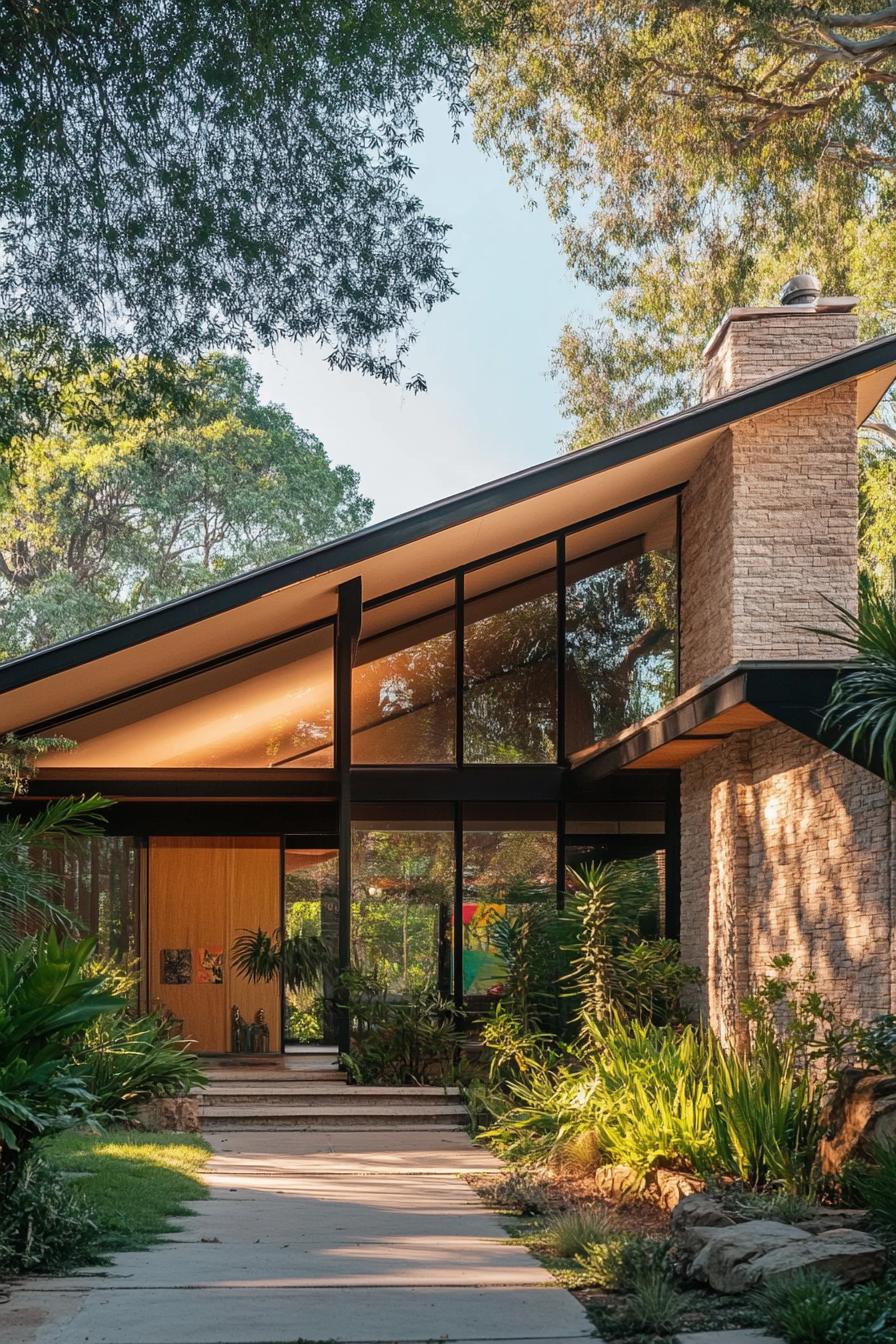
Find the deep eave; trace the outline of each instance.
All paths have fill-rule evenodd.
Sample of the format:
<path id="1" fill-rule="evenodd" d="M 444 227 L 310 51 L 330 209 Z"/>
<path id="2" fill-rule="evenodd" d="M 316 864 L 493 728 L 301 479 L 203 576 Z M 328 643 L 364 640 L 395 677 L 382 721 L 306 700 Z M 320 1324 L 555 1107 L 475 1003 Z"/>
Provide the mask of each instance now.
<path id="1" fill-rule="evenodd" d="M 31 723 L 62 722 L 69 713 L 216 660 L 227 659 L 304 625 L 334 617 L 337 586 L 356 576 L 362 577 L 364 601 L 380 601 L 409 581 L 425 582 L 459 565 L 474 565 L 484 557 L 596 518 L 607 531 L 607 546 L 629 525 L 638 525 L 632 511 L 679 492 L 720 432 L 736 422 L 851 379 L 858 380 L 858 421 L 865 419 L 896 375 L 896 335 L 890 335 L 619 435 L 607 441 L 489 483 L 54 646 L 0 664 L 0 730 L 11 730 Z"/>
<path id="2" fill-rule="evenodd" d="M 822 728 L 822 722 L 835 680 L 845 665 L 842 661 L 743 661 L 687 691 L 654 715 L 572 756 L 573 771 L 594 782 L 620 771 L 675 769 L 721 744 L 734 734 L 778 722 L 836 751 L 882 777 L 884 772 L 879 757 L 853 753 L 836 732 Z"/>

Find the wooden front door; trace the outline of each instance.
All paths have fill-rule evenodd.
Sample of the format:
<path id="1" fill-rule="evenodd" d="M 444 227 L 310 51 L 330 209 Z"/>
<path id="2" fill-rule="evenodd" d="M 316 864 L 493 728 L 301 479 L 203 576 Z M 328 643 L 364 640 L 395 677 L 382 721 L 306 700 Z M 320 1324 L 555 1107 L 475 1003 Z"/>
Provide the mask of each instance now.
<path id="1" fill-rule="evenodd" d="M 281 858 L 279 837 L 152 837 L 148 846 L 149 1001 L 162 1003 L 184 1022 L 184 1032 L 201 1052 L 229 1052 L 232 1005 L 238 1006 L 244 1019 L 253 1020 L 258 1009 L 263 1009 L 270 1032 L 270 1049 L 281 1050 L 281 998 L 279 982 L 251 984 L 232 969 L 232 948 L 235 937 L 244 929 L 273 931 L 281 922 Z"/>

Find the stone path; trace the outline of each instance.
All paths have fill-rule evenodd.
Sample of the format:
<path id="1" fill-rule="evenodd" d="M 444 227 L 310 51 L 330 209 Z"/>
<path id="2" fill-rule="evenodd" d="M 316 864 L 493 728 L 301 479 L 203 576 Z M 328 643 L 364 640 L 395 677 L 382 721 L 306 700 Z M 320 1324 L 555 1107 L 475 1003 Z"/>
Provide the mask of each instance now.
<path id="1" fill-rule="evenodd" d="M 457 1174 L 499 1165 L 463 1134 L 451 1132 L 284 1132 L 268 1130 L 211 1135 L 215 1154 L 206 1173 L 213 1193 L 169 1240 L 150 1251 L 119 1254 L 108 1268 L 63 1279 L 27 1279 L 0 1310 L 0 1338 L 7 1344 L 290 1344 L 300 1340 L 406 1344 L 437 1340 L 460 1344 L 567 1344 L 593 1335 L 583 1308 L 520 1246 L 505 1244 L 506 1230 Z"/>

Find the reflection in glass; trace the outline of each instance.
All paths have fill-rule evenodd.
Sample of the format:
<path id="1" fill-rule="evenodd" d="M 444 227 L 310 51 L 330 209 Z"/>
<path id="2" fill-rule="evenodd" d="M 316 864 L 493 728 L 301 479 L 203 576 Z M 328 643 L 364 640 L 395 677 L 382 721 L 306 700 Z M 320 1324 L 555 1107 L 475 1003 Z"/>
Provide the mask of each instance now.
<path id="1" fill-rule="evenodd" d="M 454 584 L 443 584 L 410 597 L 392 602 L 365 614 L 364 630 L 353 673 L 353 729 L 352 758 L 354 764 L 453 764 L 455 732 Z"/>
<path id="2" fill-rule="evenodd" d="M 450 820 L 429 822 L 382 824 L 354 823 L 352 847 L 352 968 L 375 978 L 382 989 L 395 995 L 429 987 L 448 997 L 451 987 L 451 915 L 453 896 L 453 832 Z"/>
<path id="3" fill-rule="evenodd" d="M 338 851 L 334 849 L 303 849 L 286 849 L 284 856 L 284 929 L 287 937 L 312 935 L 321 937 L 329 949 L 334 968 L 338 960 Z M 315 987 L 299 990 L 284 989 L 284 1039 L 290 1043 L 313 1044 L 334 1044 L 336 1040 L 336 1025 L 334 1007 L 334 973 L 330 970 Z"/>
<path id="4" fill-rule="evenodd" d="M 178 768 L 327 767 L 333 764 L 333 630 L 329 625 L 219 665 L 61 725 L 58 733 L 79 743 L 71 753 L 48 753 L 41 765 Z"/>
<path id="5" fill-rule="evenodd" d="M 506 925 L 534 905 L 543 906 L 546 912 L 556 909 L 556 832 L 541 822 L 530 823 L 530 829 L 511 829 L 512 823 L 483 820 L 467 822 L 464 832 L 463 921 L 464 963 L 464 996 L 470 1006 L 483 1008 L 505 996 L 508 967 L 500 949 L 506 945 Z"/>
<path id="6" fill-rule="evenodd" d="M 547 763 L 556 760 L 556 696 L 557 620 L 555 550 L 547 546 L 466 576 L 464 646 L 464 756 L 466 763 Z M 517 572 L 522 565 L 525 571 L 520 577 Z"/>
<path id="7" fill-rule="evenodd" d="M 643 550 L 638 540 L 627 545 L 576 559 L 567 563 L 566 630 L 566 749 L 570 754 L 606 737 L 658 710 L 676 694 L 676 559 L 674 550 Z"/>

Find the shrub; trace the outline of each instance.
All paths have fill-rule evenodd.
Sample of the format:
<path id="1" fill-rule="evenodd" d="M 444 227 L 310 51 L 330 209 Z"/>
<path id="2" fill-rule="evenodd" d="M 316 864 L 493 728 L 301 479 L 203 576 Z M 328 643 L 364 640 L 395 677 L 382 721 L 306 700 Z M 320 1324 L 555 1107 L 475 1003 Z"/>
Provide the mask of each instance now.
<path id="1" fill-rule="evenodd" d="M 36 1155 L 30 1155 L 16 1170 L 8 1170 L 0 1176 L 0 1273 L 15 1274 L 60 1272 L 91 1260 L 96 1228 L 83 1197 L 61 1176 Z"/>
<path id="2" fill-rule="evenodd" d="M 783 1335 L 789 1344 L 834 1344 L 839 1339 L 843 1326 L 843 1311 L 846 1298 L 838 1282 L 830 1275 L 814 1270 L 801 1270 L 773 1278 L 757 1295 L 757 1306 L 763 1320 L 775 1331 Z"/>
<path id="3" fill-rule="evenodd" d="M 663 1336 L 675 1334 L 681 1325 L 685 1301 L 662 1270 L 652 1268 L 637 1278 L 632 1291 L 618 1320 L 633 1332 L 641 1331 Z"/>
<path id="4" fill-rule="evenodd" d="M 619 1233 L 603 1241 L 588 1245 L 580 1258 L 582 1264 L 593 1276 L 594 1284 L 614 1292 L 627 1292 L 636 1291 L 639 1283 L 654 1273 L 664 1271 L 668 1243 L 641 1234 Z"/>
<path id="5" fill-rule="evenodd" d="M 861 1058 L 868 1067 L 877 1069 L 885 1073 L 896 1073 L 896 1014 L 884 1014 L 873 1019 L 868 1025 L 861 1029 L 858 1042 L 858 1050 Z"/>
<path id="6" fill-rule="evenodd" d="M 608 1215 L 600 1209 L 586 1207 L 569 1210 L 555 1215 L 546 1225 L 544 1231 L 544 1244 L 553 1255 L 562 1259 L 575 1259 L 587 1251 L 588 1247 L 605 1240 L 613 1234 L 613 1224 Z"/>
<path id="7" fill-rule="evenodd" d="M 205 1076 L 186 1040 L 172 1035 L 163 1017 L 158 1012 L 133 1019 L 125 1014 L 108 1016 L 92 1025 L 86 1035 L 80 1061 L 90 1091 L 94 1094 L 96 1112 L 108 1118 L 120 1118 L 145 1101 L 155 1097 L 182 1095 L 205 1081 Z"/>
<path id="8" fill-rule="evenodd" d="M 451 1074 L 454 1056 L 464 1038 L 455 1026 L 455 1011 L 452 1005 L 430 990 L 414 990 L 401 1002 L 390 1001 L 384 994 L 366 993 L 362 1002 L 350 999 L 350 1010 L 356 1022 L 356 1031 L 351 1052 L 342 1056 L 343 1062 L 356 1082 L 362 1084 L 418 1084 L 447 1081 Z"/>
<path id="9" fill-rule="evenodd" d="M 802 1196 L 781 1191 L 775 1191 L 768 1193 L 758 1193 L 750 1191 L 743 1191 L 732 1194 L 726 1202 L 741 1216 L 751 1220 L 768 1219 L 789 1224 L 800 1223 L 812 1217 L 815 1210 L 812 1204 Z"/>
<path id="10" fill-rule="evenodd" d="M 510 1170 L 498 1179 L 486 1191 L 489 1201 L 500 1207 L 513 1210 L 522 1215 L 545 1215 L 551 1212 L 551 1201 L 545 1186 L 524 1171 Z"/>

